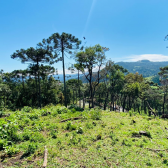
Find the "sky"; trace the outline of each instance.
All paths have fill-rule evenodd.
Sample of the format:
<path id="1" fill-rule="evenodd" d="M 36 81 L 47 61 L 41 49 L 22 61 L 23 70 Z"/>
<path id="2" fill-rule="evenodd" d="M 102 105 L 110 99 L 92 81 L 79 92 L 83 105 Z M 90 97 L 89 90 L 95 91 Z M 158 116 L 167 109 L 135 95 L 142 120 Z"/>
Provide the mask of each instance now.
<path id="1" fill-rule="evenodd" d="M 115 62 L 124 61 L 136 61 L 144 59 L 147 59 L 151 61 L 168 61 L 168 41 L 163 40 L 168 33 L 168 12 L 167 8 L 168 4 L 168 0 L 0 0 L 0 61 L 0 69 L 2 69 L 6 72 L 10 72 L 17 69 L 26 69 L 29 64 L 22 64 L 21 61 L 12 59 L 11 56 L 15 51 L 21 49 L 21 48 L 26 49 L 30 47 L 36 47 L 37 43 L 41 42 L 43 38 L 47 38 L 54 33 L 63 33 L 61 32 L 69 33 L 80 39 L 87 46 L 92 46 L 99 44 L 104 47 L 108 47 L 110 50 L 106 54 L 107 59 L 110 59 Z M 75 62 L 74 60 L 66 57 L 65 60 L 65 66 L 66 68 Z M 62 71 L 62 62 L 59 62 L 53 66 L 61 73 Z M 84 41 L 83 37 L 87 38 Z"/>

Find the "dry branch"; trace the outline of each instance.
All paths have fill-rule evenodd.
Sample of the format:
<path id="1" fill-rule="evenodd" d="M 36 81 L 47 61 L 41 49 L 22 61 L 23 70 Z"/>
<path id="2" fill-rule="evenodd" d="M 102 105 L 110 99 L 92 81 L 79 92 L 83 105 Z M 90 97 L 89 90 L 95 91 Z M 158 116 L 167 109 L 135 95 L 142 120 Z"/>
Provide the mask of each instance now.
<path id="1" fill-rule="evenodd" d="M 146 148 L 144 148 L 149 150 L 152 151 L 156 152 L 163 151 L 168 151 L 166 150 L 158 149 Z"/>
<path id="2" fill-rule="evenodd" d="M 70 121 L 71 120 L 75 120 L 82 119 L 82 117 L 73 117 L 75 118 L 64 119 L 66 120 L 61 120 L 60 123 L 63 122 Z"/>

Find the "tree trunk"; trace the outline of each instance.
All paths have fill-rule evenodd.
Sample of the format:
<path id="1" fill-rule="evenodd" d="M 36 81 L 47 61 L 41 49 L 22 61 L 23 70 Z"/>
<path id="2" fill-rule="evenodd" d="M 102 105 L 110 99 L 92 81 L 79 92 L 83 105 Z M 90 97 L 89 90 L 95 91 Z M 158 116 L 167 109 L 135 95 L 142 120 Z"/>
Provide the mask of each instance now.
<path id="1" fill-rule="evenodd" d="M 163 104 L 163 109 L 162 114 L 166 113 L 165 112 L 164 110 L 165 98 L 165 94 L 164 92 Z"/>
<path id="2" fill-rule="evenodd" d="M 83 95 L 83 110 L 85 107 L 85 101 L 84 92 Z"/>
<path id="3" fill-rule="evenodd" d="M 74 103 L 74 88 L 73 90 L 73 105 Z"/>
<path id="4" fill-rule="evenodd" d="M 81 107 L 81 103 L 80 94 L 80 90 L 79 77 L 79 69 L 78 71 L 78 81 L 79 93 L 79 107 Z"/>
<path id="5" fill-rule="evenodd" d="M 65 102 L 64 103 L 66 108 L 67 106 L 67 100 L 66 87 L 65 75 L 65 71 L 64 60 L 64 48 L 63 44 L 64 46 L 63 41 L 61 38 L 61 46 L 62 58 L 63 68 L 63 72 L 64 86 L 64 94 Z"/>
<path id="6" fill-rule="evenodd" d="M 108 97 L 108 91 L 105 98 L 104 109 L 105 110 L 106 110 Z"/>
<path id="7" fill-rule="evenodd" d="M 40 83 L 39 70 L 38 72 L 38 77 L 39 89 L 39 106 L 41 109 L 41 88 Z M 39 68 L 38 67 L 38 69 L 39 69 Z"/>
<path id="8" fill-rule="evenodd" d="M 144 99 L 144 112 L 146 115 L 146 103 Z"/>
<path id="9" fill-rule="evenodd" d="M 126 96 L 124 96 L 123 103 L 123 108 L 122 111 L 123 109 L 123 113 L 125 108 L 126 102 Z"/>

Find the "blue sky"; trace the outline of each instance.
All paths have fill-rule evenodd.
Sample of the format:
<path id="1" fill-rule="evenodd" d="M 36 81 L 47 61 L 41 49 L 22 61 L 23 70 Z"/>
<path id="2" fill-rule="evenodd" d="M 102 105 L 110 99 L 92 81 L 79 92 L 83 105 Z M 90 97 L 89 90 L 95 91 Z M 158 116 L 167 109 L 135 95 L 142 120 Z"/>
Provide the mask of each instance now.
<path id="1" fill-rule="evenodd" d="M 0 29 L 0 69 L 4 69 L 5 72 L 10 72 L 16 69 L 23 69 L 27 68 L 28 64 L 21 64 L 21 62 L 10 58 L 11 54 L 17 50 L 23 48 L 35 47 L 38 42 L 56 32 L 61 33 L 63 32 L 70 33 L 82 40 L 84 35 L 86 38 L 86 46 L 91 46 L 98 44 L 110 48 L 110 51 L 106 52 L 107 59 L 111 59 L 115 62 L 122 61 L 135 61 L 143 59 L 148 59 L 152 61 L 168 61 L 168 49 L 165 47 L 168 46 L 168 42 L 164 41 L 164 37 L 168 34 L 168 1 L 166 0 L 0 0 L 0 20 L 1 24 Z M 62 63 L 60 62 L 54 65 L 61 73 L 62 67 Z M 73 63 L 73 60 L 66 58 L 66 67 L 68 67 L 69 63 Z"/>

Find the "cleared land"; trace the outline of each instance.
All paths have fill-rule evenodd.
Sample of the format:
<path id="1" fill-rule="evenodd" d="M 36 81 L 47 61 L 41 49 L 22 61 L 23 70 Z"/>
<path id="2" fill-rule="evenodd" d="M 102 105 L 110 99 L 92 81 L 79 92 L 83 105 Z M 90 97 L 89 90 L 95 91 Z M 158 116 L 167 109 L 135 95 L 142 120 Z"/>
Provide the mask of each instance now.
<path id="1" fill-rule="evenodd" d="M 0 120 L 0 154 L 2 167 L 42 167 L 44 160 L 44 146 L 48 149 L 47 167 L 53 168 L 54 167 L 84 167 L 88 168 L 93 167 L 127 167 L 131 168 L 140 167 L 168 167 L 168 121 L 162 119 L 139 115 L 131 112 L 129 113 L 102 111 L 97 109 L 93 110 L 86 110 L 82 112 L 78 112 L 73 109 L 70 110 L 63 107 L 48 106 L 41 110 L 35 109 L 31 109 L 27 107 L 23 108 L 22 111 L 11 112 L 9 111 L 2 114 Z M 10 116 L 5 115 L 10 113 Z M 65 120 L 71 118 L 72 120 Z"/>

